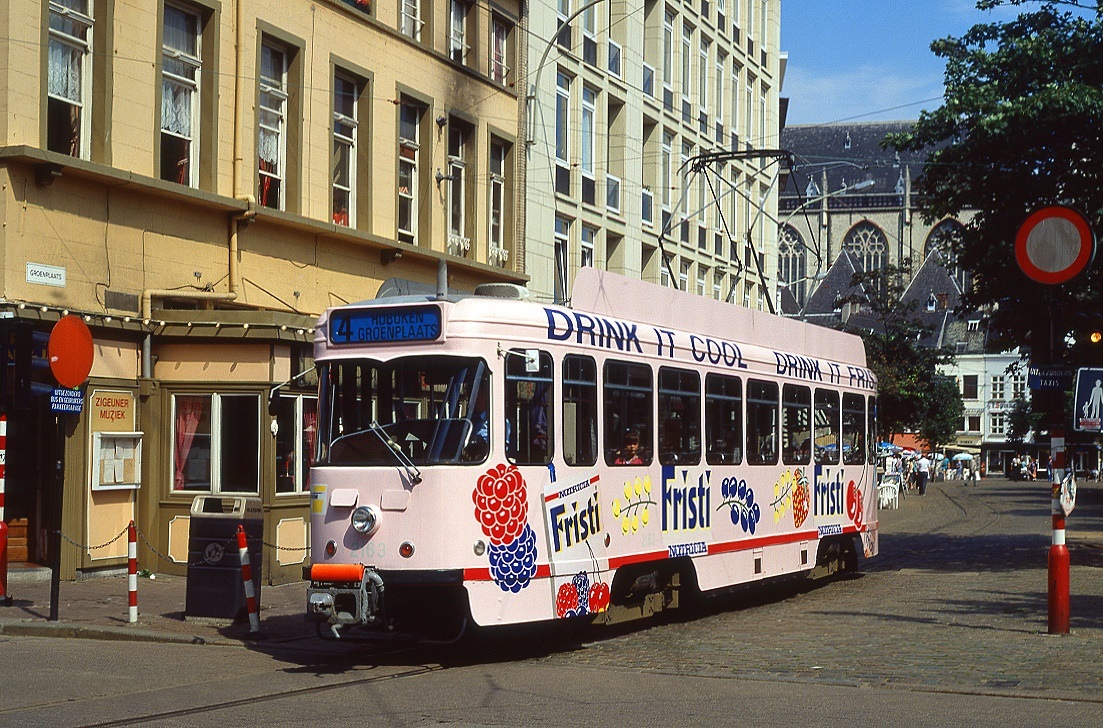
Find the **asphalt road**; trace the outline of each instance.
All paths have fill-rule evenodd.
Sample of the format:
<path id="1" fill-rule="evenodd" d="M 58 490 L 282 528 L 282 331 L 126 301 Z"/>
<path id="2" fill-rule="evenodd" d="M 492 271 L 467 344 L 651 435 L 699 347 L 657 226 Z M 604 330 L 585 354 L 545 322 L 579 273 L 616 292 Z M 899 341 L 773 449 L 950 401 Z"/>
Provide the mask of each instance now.
<path id="1" fill-rule="evenodd" d="M 882 512 L 882 553 L 859 577 L 811 587 L 794 585 L 736 593 L 674 618 L 616 631 L 550 629 L 498 632 L 450 647 L 318 642 L 313 639 L 245 646 L 179 645 L 0 636 L 0 725 L 296 725 L 310 722 L 331 725 L 698 725 L 896 724 L 932 726 L 1102 725 L 1103 709 L 1103 490 L 1086 485 L 1068 527 L 1072 556 L 1072 634 L 1046 634 L 1046 560 L 1049 542 L 1048 489 L 1045 484 L 989 481 L 978 488 L 936 483 L 925 498 L 907 497 L 899 510 Z"/>

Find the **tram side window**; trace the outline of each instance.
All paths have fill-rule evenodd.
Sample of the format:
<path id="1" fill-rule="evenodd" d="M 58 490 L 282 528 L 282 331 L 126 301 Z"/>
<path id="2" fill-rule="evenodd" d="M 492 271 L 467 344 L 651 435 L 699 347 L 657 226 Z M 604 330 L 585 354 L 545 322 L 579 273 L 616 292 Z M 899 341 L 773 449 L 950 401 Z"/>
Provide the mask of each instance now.
<path id="1" fill-rule="evenodd" d="M 708 373 L 706 377 L 705 412 L 705 424 L 708 447 L 706 453 L 706 459 L 709 464 L 742 464 L 743 419 L 742 414 L 742 380 L 736 377 Z"/>
<path id="2" fill-rule="evenodd" d="M 653 428 L 652 423 L 653 401 L 652 371 L 649 365 L 610 360 L 605 362 L 603 370 L 604 424 L 604 441 L 605 457 L 607 465 L 646 465 L 651 463 L 653 454 Z"/>
<path id="3" fill-rule="evenodd" d="M 778 460 L 779 412 L 779 388 L 776 383 L 750 379 L 747 383 L 747 459 L 751 465 L 776 465 Z"/>
<path id="4" fill-rule="evenodd" d="M 783 446 L 782 459 L 785 464 L 808 464 L 811 442 L 810 437 L 811 393 L 809 387 L 787 384 L 782 389 L 782 418 Z"/>
<path id="5" fill-rule="evenodd" d="M 506 448 L 508 460 L 517 464 L 545 464 L 550 461 L 552 450 L 549 403 L 554 401 L 554 382 L 552 358 L 548 352 L 533 350 L 511 350 L 506 357 L 505 401 L 506 411 Z"/>
<path id="6" fill-rule="evenodd" d="M 597 424 L 598 416 L 596 362 L 592 357 L 577 355 L 566 355 L 563 361 L 563 400 L 562 423 L 564 460 L 569 465 L 594 465 L 597 460 Z"/>
<path id="7" fill-rule="evenodd" d="M 842 436 L 843 440 L 843 464 L 861 464 L 865 462 L 865 443 L 866 415 L 864 398 L 860 395 L 844 393 L 843 400 Z"/>
<path id="8" fill-rule="evenodd" d="M 815 424 L 815 464 L 838 464 L 840 457 L 839 452 L 841 423 L 840 418 L 840 401 L 838 392 L 824 389 L 816 389 L 815 394 L 814 420 Z"/>
<path id="9" fill-rule="evenodd" d="M 876 463 L 878 444 L 877 417 L 877 398 L 872 396 L 867 399 L 868 407 L 868 461 L 872 463 Z"/>
<path id="10" fill-rule="evenodd" d="M 658 402 L 659 420 L 659 460 L 661 464 L 699 464 L 701 456 L 700 422 L 701 418 L 701 401 L 700 376 L 696 371 L 665 368 L 660 368 L 658 379 L 659 398 Z"/>

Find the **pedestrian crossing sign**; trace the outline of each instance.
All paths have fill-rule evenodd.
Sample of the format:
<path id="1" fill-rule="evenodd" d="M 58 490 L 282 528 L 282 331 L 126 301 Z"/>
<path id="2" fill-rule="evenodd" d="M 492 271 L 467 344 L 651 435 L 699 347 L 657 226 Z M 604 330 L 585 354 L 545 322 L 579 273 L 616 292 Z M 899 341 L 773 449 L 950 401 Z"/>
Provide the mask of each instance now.
<path id="1" fill-rule="evenodd" d="M 1103 432 L 1103 374 L 1103 369 L 1095 368 L 1078 368 L 1076 377 L 1073 420 L 1075 430 L 1093 432 Z"/>

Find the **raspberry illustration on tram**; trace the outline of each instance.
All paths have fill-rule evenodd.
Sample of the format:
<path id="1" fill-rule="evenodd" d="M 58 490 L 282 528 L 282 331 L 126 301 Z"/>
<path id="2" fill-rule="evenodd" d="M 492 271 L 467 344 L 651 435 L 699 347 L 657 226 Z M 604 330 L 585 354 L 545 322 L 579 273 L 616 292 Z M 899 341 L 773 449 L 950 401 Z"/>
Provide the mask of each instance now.
<path id="1" fill-rule="evenodd" d="M 787 576 L 853 571 L 878 549 L 875 453 L 876 384 L 859 337 L 587 268 L 578 273 L 569 307 L 532 302 L 521 288 L 499 285 L 477 288 L 473 294 L 395 295 L 329 309 L 321 317 L 314 342 L 319 391 L 315 461 L 310 472 L 311 520 L 307 616 L 325 637 L 374 629 L 446 636 L 466 629 L 571 618 L 614 624 L 677 607 L 681 599 Z"/>

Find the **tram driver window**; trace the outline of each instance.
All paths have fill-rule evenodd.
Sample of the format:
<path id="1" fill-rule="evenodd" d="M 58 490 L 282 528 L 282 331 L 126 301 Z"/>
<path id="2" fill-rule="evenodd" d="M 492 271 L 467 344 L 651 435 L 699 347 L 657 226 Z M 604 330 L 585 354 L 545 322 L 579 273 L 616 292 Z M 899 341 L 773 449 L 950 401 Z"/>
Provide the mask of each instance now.
<path id="1" fill-rule="evenodd" d="M 705 458 L 709 464 L 742 464 L 743 419 L 742 406 L 742 380 L 736 377 L 708 373 L 706 377 L 705 413 L 706 441 L 708 445 Z"/>
<path id="2" fill-rule="evenodd" d="M 747 459 L 751 465 L 777 465 L 778 453 L 777 447 L 779 431 L 779 388 L 777 383 L 755 380 L 747 381 Z"/>
<path id="3" fill-rule="evenodd" d="M 659 460 L 661 464 L 699 464 L 701 455 L 700 429 L 701 407 L 700 376 L 696 371 L 660 368 L 658 381 L 659 387 Z"/>
<path id="4" fill-rule="evenodd" d="M 515 464 L 546 464 L 550 461 L 552 450 L 549 403 L 554 402 L 552 357 L 545 351 L 513 349 L 506 356 L 505 404 L 506 408 L 506 450 L 508 459 Z"/>
<path id="5" fill-rule="evenodd" d="M 810 421 L 811 407 L 811 392 L 808 387 L 787 384 L 782 387 L 783 447 L 782 459 L 785 464 L 801 465 L 809 462 L 811 443 Z"/>
<path id="6" fill-rule="evenodd" d="M 586 466 L 595 464 L 597 460 L 597 423 L 598 419 L 596 362 L 591 356 L 565 355 L 563 362 L 563 402 L 562 407 L 563 457 L 567 465 Z"/>
<path id="7" fill-rule="evenodd" d="M 865 462 L 865 442 L 866 416 L 864 399 L 861 395 L 844 393 L 843 398 L 842 436 L 843 440 L 843 464 L 861 464 Z"/>
<path id="8" fill-rule="evenodd" d="M 825 464 L 838 465 L 840 457 L 839 453 L 840 433 L 840 404 L 838 392 L 824 389 L 816 389 L 815 394 L 814 422 L 815 426 L 815 464 Z"/>
<path id="9" fill-rule="evenodd" d="M 653 457 L 652 401 L 653 397 L 652 371 L 649 365 L 610 360 L 604 364 L 604 445 L 606 465 L 649 465 Z"/>

